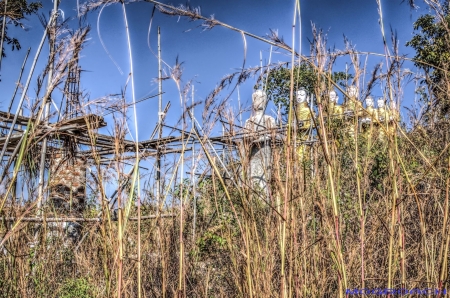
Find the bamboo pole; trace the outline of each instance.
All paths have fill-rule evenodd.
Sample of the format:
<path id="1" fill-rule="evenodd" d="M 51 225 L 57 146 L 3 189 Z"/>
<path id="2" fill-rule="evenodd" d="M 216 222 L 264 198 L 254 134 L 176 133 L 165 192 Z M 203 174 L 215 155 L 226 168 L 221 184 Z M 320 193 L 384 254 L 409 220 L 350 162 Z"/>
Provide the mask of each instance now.
<path id="1" fill-rule="evenodd" d="M 53 73 L 55 53 L 56 26 L 57 22 L 59 0 L 54 0 L 54 6 L 51 15 L 53 16 L 50 20 L 47 28 L 50 28 L 52 30 L 46 30 L 49 34 L 49 45 L 50 49 L 49 60 L 49 68 L 46 94 L 44 98 L 46 101 L 44 109 L 44 125 L 48 125 L 48 118 L 50 109 L 52 84 Z M 41 144 L 41 151 L 39 169 L 37 207 L 37 215 L 40 216 L 41 214 L 41 207 L 43 203 L 43 198 L 44 186 L 45 164 L 47 148 L 47 136 L 45 136 Z M 37 229 L 34 236 L 34 240 L 36 243 L 39 235 L 39 229 Z M 15 172 L 17 172 L 19 168 L 15 168 Z M 36 121 L 39 121 L 40 114 Z M 14 123 L 10 125 L 14 128 Z M 37 252 L 34 257 L 37 258 Z M 20 104 L 18 108 L 22 108 Z M 26 141 L 21 144 L 26 144 Z M 7 140 L 4 144 L 7 145 Z M 30 125 L 26 128 L 29 129 Z M 25 149 L 24 145 L 22 149 Z M 17 179 L 16 177 L 14 181 Z"/>
<path id="2" fill-rule="evenodd" d="M 11 99 L 10 104 L 8 107 L 8 114 L 10 113 L 15 97 L 18 90 L 23 73 L 26 63 L 27 60 L 31 49 L 31 48 L 32 47 L 28 48 L 25 58 L 22 65 L 18 80 L 16 84 L 15 91 L 14 89 L 13 95 Z"/>
<path id="3" fill-rule="evenodd" d="M 197 214 L 197 199 L 196 192 L 195 171 L 196 167 L 195 158 L 195 147 L 194 138 L 192 141 L 192 151 L 191 180 L 193 191 L 193 243 L 195 243 L 196 228 Z M 194 85 L 192 85 L 192 112 L 194 115 Z M 192 119 L 190 119 L 191 121 L 191 133 L 194 126 Z"/>
<path id="4" fill-rule="evenodd" d="M 162 112 L 162 77 L 161 54 L 161 33 L 159 25 L 158 27 L 157 37 L 158 65 L 158 125 L 158 140 L 160 140 L 162 136 L 162 122 L 164 116 Z M 161 153 L 160 144 L 161 143 L 157 142 L 156 171 L 156 196 L 158 204 L 158 213 L 160 213 L 163 205 L 161 198 Z M 166 291 L 167 275 L 166 270 L 165 261 L 164 257 L 161 258 L 162 272 L 162 297 L 165 298 L 166 296 Z M 161 224 L 158 220 L 158 235 L 161 253 L 163 249 L 162 240 L 162 229 Z"/>
<path id="5" fill-rule="evenodd" d="M 160 27 L 158 27 L 158 94 L 159 92 L 158 101 L 158 139 L 161 139 L 162 135 L 162 78 L 161 55 L 161 42 L 160 40 L 161 36 Z M 160 202 L 161 181 L 161 170 L 160 168 L 161 166 L 160 145 L 158 142 L 157 146 L 156 175 L 156 180 L 157 186 L 156 193 L 157 201 Z"/>
<path id="6" fill-rule="evenodd" d="M 186 150 L 182 150 L 181 155 L 180 183 L 179 194 L 180 192 L 180 222 L 179 243 L 180 247 L 179 256 L 179 265 L 178 288 L 178 297 L 186 297 L 185 276 L 185 269 L 184 262 L 185 262 L 184 251 L 185 249 L 183 231 L 184 233 L 184 181 L 184 161 L 185 163 L 184 152 Z M 179 92 L 180 100 L 180 104 L 182 116 L 182 128 L 181 141 L 184 145 L 185 131 L 185 126 L 186 122 L 185 117 L 185 101 L 182 96 L 179 82 L 176 78 L 175 81 Z"/>
<path id="7" fill-rule="evenodd" d="M 365 266 L 364 249 L 365 229 L 364 206 L 361 187 L 361 177 L 359 161 L 359 131 L 358 120 L 356 116 L 354 122 L 355 129 L 354 127 L 355 133 L 355 155 L 354 162 L 355 168 L 357 189 L 357 193 L 359 205 L 360 229 L 360 246 L 361 268 L 361 288 L 364 289 L 365 287 Z"/>
<path id="8" fill-rule="evenodd" d="M 292 136 L 293 111 L 294 75 L 295 44 L 295 30 L 296 24 L 297 4 L 299 0 L 296 0 L 294 7 L 294 14 L 292 28 L 292 39 L 291 60 L 290 83 L 289 108 L 288 117 L 287 139 L 286 158 L 286 172 L 285 193 L 283 211 L 283 215 L 284 219 L 282 223 L 281 232 L 281 280 L 280 297 L 284 298 L 287 297 L 286 274 L 286 270 L 285 266 L 286 260 L 286 224 L 288 212 L 288 203 L 290 200 L 292 185 L 291 164 L 292 160 L 292 144 L 291 140 Z"/>
<path id="9" fill-rule="evenodd" d="M 18 179 L 14 179 L 13 184 L 13 194 L 12 196 L 14 201 L 17 197 L 17 191 Z M 11 161 L 14 160 L 14 164 L 13 168 L 19 167 L 20 166 L 15 160 L 15 154 L 17 154 L 17 152 L 14 154 L 12 154 L 11 158 L 8 162 L 9 165 Z M 20 109 L 19 113 L 21 117 L 23 113 L 23 109 Z M 22 125 L 19 125 L 18 128 L 19 129 L 21 130 L 22 129 Z M 18 147 L 14 148 L 18 150 Z M 7 165 L 6 169 L 9 168 Z M 0 180 L 1 182 L 3 179 Z"/>
<path id="10" fill-rule="evenodd" d="M 447 278 L 447 270 L 448 272 L 447 264 L 450 235 L 448 227 L 449 210 L 450 182 L 450 177 L 447 177 L 446 182 L 445 198 L 444 211 L 441 236 L 442 238 L 446 237 L 446 241 L 441 242 L 439 251 L 438 262 L 440 267 L 439 278 L 437 285 L 440 292 L 439 293 L 438 297 L 441 297 L 441 292 L 443 288 Z M 447 166 L 447 171 L 450 171 L 450 157 L 448 157 Z"/>
<path id="11" fill-rule="evenodd" d="M 139 140 L 137 118 L 137 113 L 135 93 L 134 73 L 132 52 L 130 35 L 129 32 L 129 26 L 124 2 L 122 2 L 122 6 L 126 30 L 129 59 L 132 93 L 133 108 L 135 132 L 135 148 L 136 156 L 133 179 L 132 185 L 130 191 L 129 201 L 124 224 L 124 229 L 125 231 L 125 226 L 128 219 L 133 197 L 134 187 L 137 179 L 137 209 L 138 214 L 137 219 L 138 223 L 137 242 L 137 252 L 138 256 L 137 267 L 138 291 L 138 298 L 142 298 L 142 275 L 141 270 L 142 266 L 141 261 L 141 192 L 140 188 L 139 165 L 140 161 L 139 148 Z"/>
<path id="12" fill-rule="evenodd" d="M 44 117 L 44 125 L 48 125 L 49 121 L 48 120 L 50 110 L 51 102 L 51 89 L 53 77 L 53 72 L 55 56 L 56 29 L 59 1 L 61 0 L 54 0 L 54 5 L 53 10 L 51 14 L 57 16 L 52 19 L 51 25 L 50 23 L 51 29 L 49 33 L 49 45 L 50 49 L 49 60 L 50 65 L 49 68 L 47 86 L 47 99 L 45 105 L 43 119 Z M 42 205 L 42 201 L 45 181 L 44 177 L 45 173 L 45 164 L 47 149 L 47 137 L 44 137 L 41 146 L 41 150 L 39 174 L 38 195 L 38 210 Z"/>

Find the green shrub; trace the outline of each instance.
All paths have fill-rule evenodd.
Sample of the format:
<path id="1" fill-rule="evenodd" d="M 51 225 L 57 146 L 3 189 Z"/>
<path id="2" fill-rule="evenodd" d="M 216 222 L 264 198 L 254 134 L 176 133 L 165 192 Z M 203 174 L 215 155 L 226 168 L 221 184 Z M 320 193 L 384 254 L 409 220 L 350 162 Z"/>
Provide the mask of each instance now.
<path id="1" fill-rule="evenodd" d="M 93 286 L 84 278 L 78 278 L 74 279 L 69 279 L 65 281 L 61 288 L 59 298 L 89 298 L 94 297 L 93 292 Z"/>

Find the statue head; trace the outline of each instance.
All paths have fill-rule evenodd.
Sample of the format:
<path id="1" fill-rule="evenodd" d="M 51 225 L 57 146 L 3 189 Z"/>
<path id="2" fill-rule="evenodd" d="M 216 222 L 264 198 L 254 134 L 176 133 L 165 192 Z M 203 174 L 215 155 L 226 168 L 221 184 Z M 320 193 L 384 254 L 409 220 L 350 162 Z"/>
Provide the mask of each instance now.
<path id="1" fill-rule="evenodd" d="M 338 96 L 336 91 L 335 90 L 331 90 L 329 93 L 329 101 L 337 104 L 338 102 L 339 97 Z"/>
<path id="2" fill-rule="evenodd" d="M 300 87 L 298 91 L 296 93 L 296 100 L 298 104 L 302 103 L 309 102 L 309 97 L 307 92 L 305 88 L 304 87 Z"/>
<path id="3" fill-rule="evenodd" d="M 394 101 L 390 101 L 389 106 L 390 110 L 394 110 L 393 111 L 397 109 L 396 103 Z"/>
<path id="4" fill-rule="evenodd" d="M 265 105 L 267 100 L 267 96 L 265 92 L 262 90 L 256 90 L 252 95 L 253 107 L 254 111 L 260 111 L 264 110 Z"/>
<path id="5" fill-rule="evenodd" d="M 366 107 L 373 107 L 374 105 L 374 100 L 370 95 L 368 97 L 367 95 L 365 102 L 366 100 Z"/>
<path id="6" fill-rule="evenodd" d="M 349 86 L 346 91 L 349 97 L 354 98 L 358 97 L 358 93 L 359 91 L 357 87 L 353 85 L 351 86 Z"/>
<path id="7" fill-rule="evenodd" d="M 380 97 L 379 99 L 378 97 L 377 104 L 378 108 L 384 108 L 385 106 L 384 98 Z"/>

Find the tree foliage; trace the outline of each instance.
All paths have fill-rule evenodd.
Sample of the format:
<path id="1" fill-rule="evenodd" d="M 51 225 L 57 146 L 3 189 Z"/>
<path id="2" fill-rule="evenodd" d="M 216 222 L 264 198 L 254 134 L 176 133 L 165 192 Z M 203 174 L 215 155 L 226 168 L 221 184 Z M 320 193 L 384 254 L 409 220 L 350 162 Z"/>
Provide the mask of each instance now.
<path id="1" fill-rule="evenodd" d="M 282 67 L 270 71 L 267 79 L 267 75 L 259 81 L 264 84 L 267 81 L 266 91 L 269 99 L 273 101 L 276 106 L 280 105 L 283 109 L 283 113 L 287 113 L 289 107 L 289 103 L 291 83 L 291 69 L 287 67 Z M 312 67 L 306 64 L 301 64 L 294 67 L 294 94 L 299 88 L 304 87 L 310 94 L 314 93 L 314 90 L 318 83 L 317 75 Z M 352 75 L 341 72 L 334 72 L 332 75 L 332 79 L 344 87 L 347 80 L 352 78 Z M 259 84 L 255 87 L 258 88 Z"/>
<path id="2" fill-rule="evenodd" d="M 8 33 L 8 26 L 12 25 L 16 27 L 20 27 L 25 30 L 26 30 L 25 26 L 23 22 L 26 18 L 26 16 L 36 13 L 43 5 L 39 2 L 30 2 L 26 0 L 9 0 L 6 7 L 6 14 L 5 11 L 5 1 L 0 2 L 0 33 L 2 31 L 3 19 L 6 18 L 6 22 L 4 39 L 4 43 L 9 44 L 12 50 L 20 50 L 21 46 L 19 40 L 13 36 Z M 5 50 L 3 47 L 2 51 L 2 55 L 5 56 Z M 1 39 L 1 33 L 0 34 Z"/>
<path id="3" fill-rule="evenodd" d="M 442 4 L 442 11 L 435 11 L 435 15 L 427 14 L 418 18 L 414 25 L 414 29 L 416 33 L 411 40 L 405 44 L 411 47 L 416 51 L 415 60 L 415 65 L 425 72 L 425 78 L 420 84 L 428 86 L 431 94 L 422 97 L 428 101 L 428 112 L 436 111 L 440 117 L 448 116 L 450 109 L 450 98 L 449 94 L 450 88 L 448 84 L 449 80 L 448 71 L 450 68 L 450 28 L 449 1 L 445 0 Z"/>

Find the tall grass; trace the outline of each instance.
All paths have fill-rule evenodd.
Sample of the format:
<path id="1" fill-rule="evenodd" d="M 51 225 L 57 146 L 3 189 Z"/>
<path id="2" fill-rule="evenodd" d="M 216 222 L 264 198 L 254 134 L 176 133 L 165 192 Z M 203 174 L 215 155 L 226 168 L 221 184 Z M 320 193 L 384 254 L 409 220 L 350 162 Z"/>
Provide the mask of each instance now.
<path id="1" fill-rule="evenodd" d="M 310 57 L 302 56 L 275 34 L 262 38 L 216 20 L 201 16 L 198 9 L 188 6 L 175 7 L 150 0 L 160 12 L 203 21 L 206 27 L 222 26 L 284 50 L 290 55 L 289 103 L 286 123 L 265 132 L 271 139 L 273 165 L 268 190 L 255 188 L 248 174 L 250 136 L 242 127 L 240 117 L 246 108 L 232 106 L 218 96 L 226 86 L 254 78 L 266 88 L 269 77 L 282 69 L 286 64 L 270 64 L 242 70 L 224 79 L 205 101 L 203 119 L 197 119 L 193 109 L 195 105 L 190 81 L 183 86 L 181 64 L 177 62 L 171 71 L 171 78 L 179 93 L 180 105 L 180 120 L 175 130 L 179 137 L 174 153 L 165 155 L 157 169 L 144 169 L 141 161 L 168 150 L 163 147 L 150 154 L 139 147 L 136 112 L 133 154 L 125 154 L 128 106 L 135 109 L 135 97 L 129 105 L 125 96 L 83 103 L 78 109 L 79 114 L 94 113 L 100 115 L 114 111 L 111 142 L 107 146 L 113 157 L 109 162 L 99 150 L 100 139 L 95 123 L 87 123 L 88 142 L 76 150 L 88 151 L 91 172 L 88 176 L 89 198 L 83 217 L 99 219 L 83 222 L 82 236 L 74 243 L 68 244 L 61 229 L 57 235 L 50 234 L 45 219 L 68 216 L 57 212 L 49 202 L 39 207 L 35 192 L 41 139 L 48 135 L 53 149 L 61 145 L 55 139 L 69 138 L 64 134 L 42 133 L 43 107 L 49 95 L 67 76 L 69 62 L 80 52 L 87 33 L 85 28 L 56 44 L 53 82 L 32 106 L 25 136 L 13 144 L 19 154 L 9 157 L 1 206 L 0 284 L 2 297 L 113 297 L 343 297 L 347 288 L 446 288 L 448 275 L 449 231 L 449 126 L 445 119 L 430 125 L 424 122 L 408 130 L 403 122 L 374 119 L 370 125 L 362 127 L 355 117 L 341 117 L 330 112 L 327 95 L 331 88 L 339 89 L 346 98 L 345 87 L 351 84 L 359 85 L 362 94 L 370 94 L 374 85 L 383 86 L 384 101 L 400 103 L 405 76 L 402 71 L 402 60 L 395 45 L 390 49 L 382 26 L 387 68 L 373 70 L 371 79 L 366 81 L 367 63 L 360 64 L 361 54 L 349 45 L 344 51 L 328 51 L 325 35 L 314 29 Z M 313 132 L 307 142 L 298 136 L 294 113 L 295 67 L 308 64 L 315 74 Z M 350 61 L 354 79 L 341 85 L 331 79 L 338 60 Z M 300 4 L 298 0 L 294 2 L 292 44 L 296 44 L 295 38 Z M 15 182 L 30 199 L 26 202 L 12 195 Z M 225 133 L 219 143 L 211 135 L 214 127 L 224 127 Z M 127 32 L 132 87 L 133 91 L 132 43 Z M 89 2 L 79 10 L 85 12 L 105 4 L 101 2 Z M 305 146 L 306 158 L 300 158 L 295 152 L 296 146 Z M 115 196 L 109 197 L 106 188 L 112 184 L 118 186 Z M 28 222 L 33 214 L 40 214 L 36 225 Z M 47 159 L 61 150 L 56 148 L 48 154 Z M 378 1 L 382 25 L 382 2 Z M 135 160 L 129 167 L 125 165 L 129 159 Z M 112 211 L 118 207 L 117 221 Z M 125 5 L 122 3 L 127 30 Z"/>

